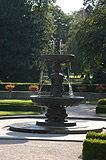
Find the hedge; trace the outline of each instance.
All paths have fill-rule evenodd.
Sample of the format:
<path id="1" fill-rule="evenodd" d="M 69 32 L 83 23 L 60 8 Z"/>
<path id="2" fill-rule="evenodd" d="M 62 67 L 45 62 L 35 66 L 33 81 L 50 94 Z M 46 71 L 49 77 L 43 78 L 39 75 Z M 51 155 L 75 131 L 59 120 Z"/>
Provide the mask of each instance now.
<path id="1" fill-rule="evenodd" d="M 98 102 L 98 105 L 106 105 L 106 98 L 102 99 L 101 98 Z"/>
<path id="2" fill-rule="evenodd" d="M 47 108 L 43 107 L 40 107 L 36 105 L 36 106 L 32 103 L 34 102 L 29 102 L 27 99 L 25 104 L 25 102 L 21 100 L 22 102 L 19 102 L 20 100 L 16 100 L 16 103 L 15 100 L 3 100 L 3 103 L 2 100 L 0 100 L 0 111 L 36 111 L 41 112 L 45 110 Z"/>
<path id="3" fill-rule="evenodd" d="M 82 160 L 106 160 L 106 140 L 94 139 L 85 139 L 83 142 L 82 158 Z"/>
<path id="4" fill-rule="evenodd" d="M 15 91 L 29 91 L 29 86 L 35 84 L 40 85 L 38 83 L 11 83 L 14 84 L 15 86 L 16 87 L 12 90 Z M 94 92 L 99 93 L 96 91 L 96 87 L 100 85 L 98 84 L 83 84 L 86 88 L 84 92 Z M 49 92 L 51 87 L 50 83 L 48 84 L 44 84 L 42 88 L 42 91 L 46 91 Z M 72 88 L 74 92 L 79 92 L 77 88 L 78 86 L 82 86 L 83 85 L 76 84 L 72 84 Z M 0 90 L 5 90 L 5 85 L 7 84 L 11 84 L 10 82 L 8 83 L 1 83 L 0 86 Z M 67 84 L 63 84 L 64 90 L 66 92 L 70 91 L 69 90 L 69 85 Z M 106 87 L 106 84 L 102 85 L 105 87 Z M 104 91 L 105 94 L 106 90 L 106 88 Z"/>
<path id="5" fill-rule="evenodd" d="M 106 140 L 106 133 L 101 134 L 101 133 L 92 132 L 88 132 L 86 135 L 86 138 L 89 139 L 97 139 Z"/>
<path id="6" fill-rule="evenodd" d="M 96 109 L 96 113 L 106 113 L 106 99 L 100 99 L 97 104 Z"/>
<path id="7" fill-rule="evenodd" d="M 14 106 L 16 105 L 13 106 L 11 105 L 7 107 L 7 105 L 6 105 L 1 106 L 0 104 L 0 111 L 42 111 L 40 110 L 44 111 L 45 110 L 44 107 L 34 106 Z"/>
<path id="8" fill-rule="evenodd" d="M 106 111 L 106 105 L 97 105 L 96 110 L 97 115 L 99 113 L 104 113 L 105 115 Z"/>

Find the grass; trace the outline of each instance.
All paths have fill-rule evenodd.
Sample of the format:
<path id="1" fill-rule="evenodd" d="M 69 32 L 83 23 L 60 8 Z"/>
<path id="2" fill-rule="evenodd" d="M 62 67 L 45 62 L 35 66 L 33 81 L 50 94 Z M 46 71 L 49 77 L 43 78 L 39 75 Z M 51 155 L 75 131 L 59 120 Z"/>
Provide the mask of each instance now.
<path id="1" fill-rule="evenodd" d="M 102 114 L 98 114 L 96 115 L 106 117 L 106 114 L 104 114 L 100 113 Z"/>
<path id="2" fill-rule="evenodd" d="M 43 107 L 35 106 L 33 102 L 30 100 L 20 100 L 14 99 L 11 99 L 7 100 L 0 100 L 0 115 L 14 115 L 29 114 L 39 114 L 43 112 L 45 110 L 43 110 L 44 108 Z"/>
<path id="3" fill-rule="evenodd" d="M 27 112 L 15 111 L 0 111 L 0 115 L 6 115 L 4 116 L 9 115 L 27 115 L 34 114 L 38 115 L 40 113 L 38 112 Z"/>
<path id="4" fill-rule="evenodd" d="M 12 105 L 25 106 L 29 106 L 33 105 L 33 102 L 30 100 L 22 100 L 10 99 L 12 100 L 8 99 L 10 100 L 6 99 L 8 100 L 0 100 L 0 105 Z"/>
<path id="5" fill-rule="evenodd" d="M 88 104 L 97 105 L 97 101 L 82 101 L 81 105 L 82 104 Z"/>

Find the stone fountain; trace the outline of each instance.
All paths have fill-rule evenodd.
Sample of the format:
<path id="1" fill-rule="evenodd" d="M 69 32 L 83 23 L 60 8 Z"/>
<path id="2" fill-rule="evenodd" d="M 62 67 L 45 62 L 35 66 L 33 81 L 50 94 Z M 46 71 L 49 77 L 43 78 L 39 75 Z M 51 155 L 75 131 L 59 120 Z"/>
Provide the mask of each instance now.
<path id="1" fill-rule="evenodd" d="M 21 123 L 11 124 L 10 126 L 10 130 L 15 131 L 23 132 L 40 133 L 62 134 L 65 134 L 86 133 L 91 130 L 92 131 L 102 132 L 100 131 L 103 129 L 96 127 L 92 127 L 80 124 L 81 123 L 76 123 L 76 121 L 69 120 L 67 117 L 68 116 L 66 113 L 66 107 L 73 107 L 79 105 L 84 98 L 84 97 L 76 96 L 75 97 L 71 91 L 69 95 L 64 95 L 63 85 L 63 81 L 67 79 L 65 77 L 61 72 L 61 64 L 63 63 L 67 63 L 71 62 L 74 58 L 74 55 L 70 54 L 60 54 L 60 49 L 59 41 L 56 41 L 55 44 L 55 54 L 47 54 L 41 55 L 41 58 L 47 62 L 53 64 L 54 68 L 54 73 L 50 75 L 49 79 L 51 80 L 51 91 L 50 95 L 34 95 L 30 96 L 31 100 L 33 101 L 35 105 L 39 105 L 40 107 L 45 106 L 47 106 L 47 113 L 44 115 L 47 117 L 39 120 L 36 120 L 36 123 Z"/>
<path id="2" fill-rule="evenodd" d="M 40 126 L 65 126 L 63 127 L 75 126 L 76 124 L 76 122 L 71 122 L 69 123 L 66 119 L 67 116 L 65 108 L 69 106 L 72 107 L 80 104 L 84 97 L 74 96 L 72 92 L 67 96 L 63 94 L 64 92 L 63 85 L 63 81 L 67 79 L 65 77 L 61 72 L 61 64 L 63 63 L 67 63 L 71 62 L 74 58 L 74 55 L 70 54 L 60 54 L 60 50 L 59 41 L 56 41 L 55 48 L 55 54 L 47 54 L 41 55 L 41 58 L 47 62 L 53 64 L 54 68 L 54 73 L 50 75 L 49 80 L 50 78 L 51 84 L 51 92 L 49 96 L 47 95 L 38 95 L 30 96 L 31 100 L 36 104 L 42 106 L 46 106 L 48 107 L 46 115 L 47 120 L 46 118 L 45 122 L 37 122 L 36 124 Z"/>

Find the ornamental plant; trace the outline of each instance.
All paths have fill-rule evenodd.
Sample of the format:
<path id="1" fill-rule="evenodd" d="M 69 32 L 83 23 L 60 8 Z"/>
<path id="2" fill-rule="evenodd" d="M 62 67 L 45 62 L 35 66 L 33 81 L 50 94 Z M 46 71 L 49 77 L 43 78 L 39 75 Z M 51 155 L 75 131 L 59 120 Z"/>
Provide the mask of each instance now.
<path id="1" fill-rule="evenodd" d="M 37 85 L 31 85 L 30 87 L 29 85 L 29 90 L 34 91 L 32 92 L 39 91 L 39 86 Z"/>
<path id="2" fill-rule="evenodd" d="M 13 89 L 14 87 L 15 89 L 15 85 L 13 84 L 7 84 L 5 87 L 5 89 L 9 91 L 10 93 Z"/>
<path id="3" fill-rule="evenodd" d="M 100 86 L 96 87 L 96 90 L 101 93 L 102 93 L 105 88 L 105 86 L 104 88 L 101 84 Z"/>
<path id="4" fill-rule="evenodd" d="M 96 86 L 96 90 L 104 90 L 106 88 L 101 85 L 97 87 Z"/>
<path id="5" fill-rule="evenodd" d="M 77 89 L 81 92 L 82 92 L 87 88 L 84 86 L 78 86 Z"/>

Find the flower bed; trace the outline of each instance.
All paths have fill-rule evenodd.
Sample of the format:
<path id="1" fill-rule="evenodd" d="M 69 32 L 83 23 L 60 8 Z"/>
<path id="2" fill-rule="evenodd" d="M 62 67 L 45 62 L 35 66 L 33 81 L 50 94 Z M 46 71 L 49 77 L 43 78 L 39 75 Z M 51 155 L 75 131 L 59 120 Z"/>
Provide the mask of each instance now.
<path id="1" fill-rule="evenodd" d="M 106 88 L 101 85 L 97 87 L 96 86 L 96 91 L 100 92 L 98 93 L 103 93 L 103 90 Z"/>
<path id="2" fill-rule="evenodd" d="M 9 91 L 10 93 L 15 87 L 15 85 L 13 84 L 7 84 L 6 86 L 5 84 L 5 89 Z"/>
<path id="3" fill-rule="evenodd" d="M 15 85 L 14 91 L 29 91 L 29 86 L 34 85 L 38 85 L 39 87 L 39 84 L 37 83 L 13 83 L 11 84 Z M 84 84 L 83 86 L 85 87 L 84 92 L 93 92 L 97 93 L 98 91 L 97 92 L 96 87 L 101 86 L 98 84 Z M 45 91 L 50 92 L 51 84 L 44 84 L 42 88 L 42 91 Z M 78 90 L 79 92 L 78 87 L 81 87 L 81 85 L 76 84 L 72 84 L 73 93 L 74 92 L 78 92 Z M 70 91 L 69 90 L 69 84 L 67 83 L 68 84 L 63 84 L 64 90 L 66 92 Z M 5 85 L 7 85 L 7 83 L 1 83 L 0 86 L 0 90 L 5 90 Z M 103 90 L 103 93 L 106 93 L 106 89 L 106 84 L 102 84 L 103 87 L 105 87 Z"/>
<path id="4" fill-rule="evenodd" d="M 34 91 L 32 92 L 39 91 L 39 86 L 37 85 L 31 85 L 30 87 L 29 85 L 29 90 Z"/>

